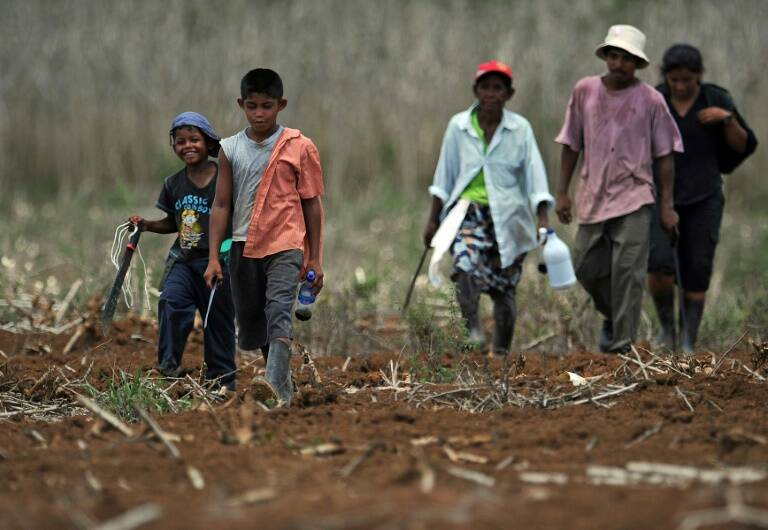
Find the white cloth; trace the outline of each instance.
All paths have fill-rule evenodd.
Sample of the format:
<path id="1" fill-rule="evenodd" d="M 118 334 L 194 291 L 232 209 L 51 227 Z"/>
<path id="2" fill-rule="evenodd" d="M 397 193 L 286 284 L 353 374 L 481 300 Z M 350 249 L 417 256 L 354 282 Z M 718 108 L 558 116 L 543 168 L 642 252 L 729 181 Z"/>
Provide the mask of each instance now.
<path id="1" fill-rule="evenodd" d="M 466 214 L 471 201 L 461 198 L 443 219 L 430 244 L 433 250 L 428 269 L 428 276 L 432 284 L 436 287 L 441 287 L 445 284 L 445 280 L 439 269 L 440 262 L 442 258 L 450 249 L 458 233 Z"/>

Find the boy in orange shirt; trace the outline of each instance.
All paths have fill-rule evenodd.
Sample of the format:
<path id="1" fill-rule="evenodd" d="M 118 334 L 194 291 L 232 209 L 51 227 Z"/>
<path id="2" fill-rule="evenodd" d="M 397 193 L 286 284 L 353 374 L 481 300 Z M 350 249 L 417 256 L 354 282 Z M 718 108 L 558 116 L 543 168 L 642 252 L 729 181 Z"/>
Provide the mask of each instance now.
<path id="1" fill-rule="evenodd" d="M 249 125 L 237 134 L 221 141 L 220 167 L 210 225 L 209 263 L 204 277 L 209 286 L 222 280 L 223 274 L 219 258 L 220 244 L 231 220 L 233 241 L 229 263 L 231 287 L 239 329 L 238 341 L 241 348 L 247 350 L 261 349 L 267 361 L 265 377 L 256 377 L 252 384 L 253 398 L 265 402 L 273 400 L 277 406 L 289 407 L 294 396 L 290 373 L 290 345 L 293 338 L 292 310 L 299 281 L 304 280 L 309 270 L 315 270 L 316 278 L 312 284 L 315 295 L 323 286 L 322 255 L 322 231 L 323 213 L 321 199 L 324 188 L 318 151 L 313 142 L 298 131 L 277 124 L 277 116 L 287 105 L 280 76 L 270 69 L 253 69 L 241 79 L 241 94 L 237 101 Z"/>

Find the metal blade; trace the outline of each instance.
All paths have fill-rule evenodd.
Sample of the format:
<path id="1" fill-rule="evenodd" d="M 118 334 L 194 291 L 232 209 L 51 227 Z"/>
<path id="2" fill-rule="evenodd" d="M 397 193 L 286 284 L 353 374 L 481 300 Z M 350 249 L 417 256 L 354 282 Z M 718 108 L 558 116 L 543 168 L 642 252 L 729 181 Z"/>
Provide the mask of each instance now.
<path id="1" fill-rule="evenodd" d="M 207 310 L 205 315 L 204 324 L 204 329 L 207 328 L 208 319 L 212 305 L 217 286 L 217 284 L 213 284 L 215 285 L 212 287 L 209 299 Z"/>
<path id="2" fill-rule="evenodd" d="M 103 308 L 101 322 L 103 335 L 108 335 L 115 312 L 121 289 L 127 273 L 129 269 L 131 260 L 138 243 L 141 233 L 137 228 L 129 239 L 119 268 L 108 297 Z"/>

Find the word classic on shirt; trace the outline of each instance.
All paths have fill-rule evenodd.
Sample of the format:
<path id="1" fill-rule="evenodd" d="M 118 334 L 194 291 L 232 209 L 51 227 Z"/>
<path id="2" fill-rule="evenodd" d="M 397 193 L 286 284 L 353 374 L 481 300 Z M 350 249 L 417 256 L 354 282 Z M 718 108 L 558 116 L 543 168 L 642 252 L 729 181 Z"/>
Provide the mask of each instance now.
<path id="1" fill-rule="evenodd" d="M 175 208 L 177 211 L 183 209 L 190 209 L 203 214 L 210 214 L 211 210 L 208 204 L 208 198 L 190 194 L 176 201 Z"/>

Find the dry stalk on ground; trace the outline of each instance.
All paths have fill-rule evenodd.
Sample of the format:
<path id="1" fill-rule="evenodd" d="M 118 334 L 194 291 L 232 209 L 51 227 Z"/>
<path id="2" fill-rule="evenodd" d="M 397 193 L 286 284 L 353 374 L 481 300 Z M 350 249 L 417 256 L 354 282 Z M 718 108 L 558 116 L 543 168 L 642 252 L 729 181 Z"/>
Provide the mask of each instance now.
<path id="1" fill-rule="evenodd" d="M 696 375 L 716 376 L 728 372 L 747 374 L 759 382 L 766 380 L 757 370 L 751 370 L 738 361 L 727 362 L 726 358 L 732 348 L 718 356 L 707 356 L 680 358 L 673 355 L 663 356 L 641 348 L 633 348 L 631 356 L 619 355 L 624 363 L 611 372 L 588 378 L 576 376 L 573 383 L 564 385 L 560 377 L 553 381 L 528 377 L 524 374 L 525 360 L 521 355 L 512 362 L 508 358 L 499 372 L 495 373 L 489 369 L 487 362 L 483 364 L 465 365 L 452 384 L 434 385 L 418 384 L 408 390 L 406 400 L 417 406 L 441 405 L 474 413 L 486 412 L 510 406 L 554 409 L 566 406 L 590 404 L 611 408 L 614 399 L 622 395 L 629 394 L 649 383 L 668 384 L 671 378 L 692 378 Z M 696 412 L 688 397 L 697 394 L 675 387 L 675 392 L 691 412 Z M 640 435 L 645 437 L 654 435 L 662 427 L 659 425 Z M 710 400 L 702 398 L 716 408 L 721 408 Z M 384 377 L 387 387 L 391 387 L 388 377 Z"/>

